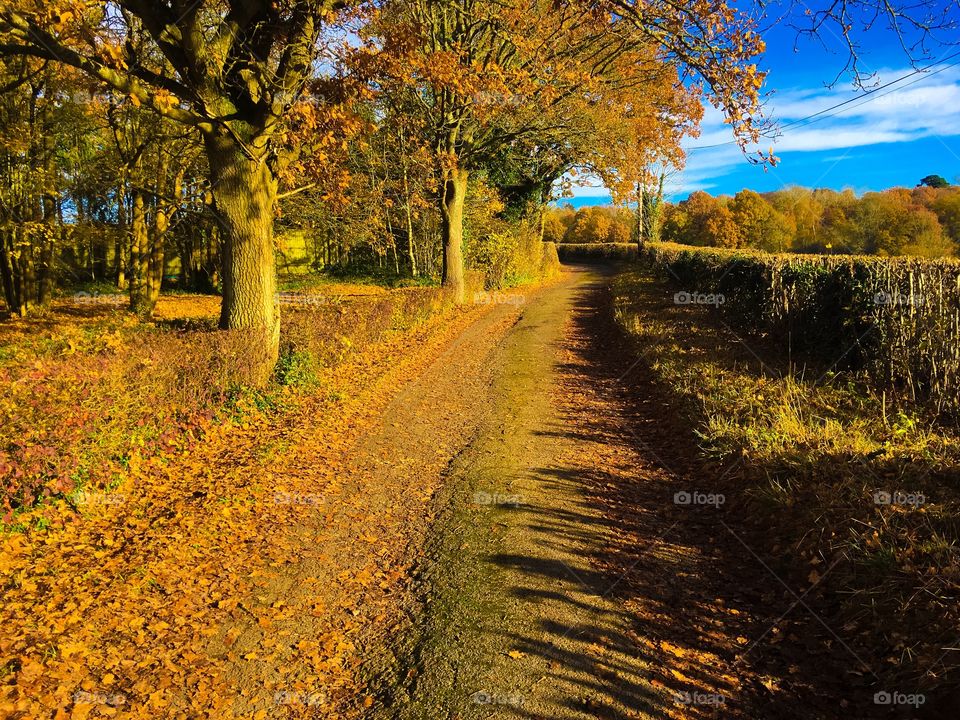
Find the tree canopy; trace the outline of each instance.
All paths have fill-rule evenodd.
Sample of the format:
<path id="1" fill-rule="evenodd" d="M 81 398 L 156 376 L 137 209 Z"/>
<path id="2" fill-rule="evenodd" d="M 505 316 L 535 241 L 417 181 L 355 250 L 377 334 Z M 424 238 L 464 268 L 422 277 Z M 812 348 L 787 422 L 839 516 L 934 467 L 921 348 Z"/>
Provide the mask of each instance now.
<path id="1" fill-rule="evenodd" d="M 0 267 L 7 304 L 20 313 L 45 302 L 64 274 L 112 279 L 130 294 L 130 309 L 148 317 L 173 256 L 190 284 L 222 292 L 220 327 L 249 336 L 247 361 L 267 376 L 278 355 L 280 310 L 276 290 L 277 261 L 288 263 L 286 234 L 303 233 L 316 266 L 349 263 L 361 257 L 419 276 L 438 274 L 455 297 L 464 297 L 465 265 L 490 256 L 469 247 L 481 237 L 468 223 L 522 223 L 528 234 L 548 231 L 542 212 L 556 182 L 579 170 L 602 178 L 618 200 L 634 202 L 660 226 L 658 175 L 650 167 L 683 165 L 682 137 L 696 134 L 705 99 L 722 110 L 744 152 L 763 137 L 762 9 L 716 0 L 504 0 L 495 4 L 473 0 L 283 0 L 13 0 L 0 8 L 0 86 L 6 116 L 30 118 L 4 127 L 2 145 L 6 165 Z M 730 205 L 693 202 L 688 220 L 692 236 L 718 232 L 729 245 L 758 242 L 757 227 L 778 228 L 763 241 L 775 249 L 793 232 L 817 243 L 810 217 L 769 208 L 746 195 Z M 839 25 L 855 64 L 857 23 L 869 28 L 869 13 L 924 36 L 950 24 L 926 2 L 906 5 L 857 0 L 810 13 L 811 33 Z M 524 234 L 499 224 L 498 237 Z M 752 162 L 771 162 L 770 153 L 757 153 Z M 915 231 L 933 244 L 933 228 Z M 950 212 L 933 210 L 942 225 Z"/>

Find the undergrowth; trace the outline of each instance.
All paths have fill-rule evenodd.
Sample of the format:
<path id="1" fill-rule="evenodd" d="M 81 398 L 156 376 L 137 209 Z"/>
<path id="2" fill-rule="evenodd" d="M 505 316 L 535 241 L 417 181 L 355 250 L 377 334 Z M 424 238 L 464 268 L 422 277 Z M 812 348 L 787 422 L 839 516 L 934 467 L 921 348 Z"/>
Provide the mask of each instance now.
<path id="1" fill-rule="evenodd" d="M 241 333 L 215 330 L 216 299 L 202 296 L 161 297 L 157 322 L 143 324 L 116 305 L 62 300 L 40 314 L 0 324 L 0 383 L 6 389 L 0 398 L 0 529 L 15 530 L 25 527 L 22 517 L 51 499 L 66 498 L 79 490 L 101 492 L 124 474 L 130 458 L 165 457 L 201 441 L 212 425 L 253 423 L 258 417 L 281 410 L 302 395 L 324 391 L 324 377 L 347 357 L 443 313 L 450 307 L 448 296 L 437 287 L 387 290 L 304 281 L 283 297 L 281 353 L 273 382 L 265 388 L 252 390 L 251 368 L 244 368 L 246 340 Z"/>

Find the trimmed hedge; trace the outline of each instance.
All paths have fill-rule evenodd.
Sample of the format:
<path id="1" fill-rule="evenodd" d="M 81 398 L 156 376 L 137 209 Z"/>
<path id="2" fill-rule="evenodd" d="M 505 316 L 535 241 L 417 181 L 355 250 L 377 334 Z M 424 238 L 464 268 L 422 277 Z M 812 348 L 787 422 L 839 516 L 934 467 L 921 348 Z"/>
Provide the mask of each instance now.
<path id="1" fill-rule="evenodd" d="M 559 259 L 564 262 L 625 261 L 636 260 L 638 256 L 637 245 L 632 243 L 599 243 L 589 244 L 559 243 L 557 247 Z"/>
<path id="2" fill-rule="evenodd" d="M 773 255 L 755 251 L 727 250 L 651 242 L 644 247 L 642 259 L 682 292 L 714 295 L 716 307 L 733 327 L 750 334 L 762 335 L 785 344 L 785 350 L 808 354 L 826 362 L 830 368 L 866 372 L 872 384 L 900 398 L 929 404 L 935 412 L 960 416 L 960 262 L 949 258 L 933 260 L 902 257 Z"/>
<path id="3" fill-rule="evenodd" d="M 540 262 L 540 276 L 545 279 L 555 277 L 560 270 L 560 261 L 556 243 L 546 241 L 541 243 L 542 252 Z"/>

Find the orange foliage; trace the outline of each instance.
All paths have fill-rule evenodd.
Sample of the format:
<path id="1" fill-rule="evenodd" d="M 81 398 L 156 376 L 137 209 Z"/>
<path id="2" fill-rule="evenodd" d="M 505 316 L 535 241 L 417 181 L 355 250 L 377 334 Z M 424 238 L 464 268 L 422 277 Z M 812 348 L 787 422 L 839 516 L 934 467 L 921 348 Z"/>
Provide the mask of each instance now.
<path id="1" fill-rule="evenodd" d="M 306 394 L 278 388 L 273 396 L 237 394 L 216 408 L 229 388 L 217 372 L 216 360 L 232 351 L 210 331 L 150 332 L 97 308 L 78 319 L 68 306 L 58 310 L 48 323 L 50 336 L 25 345 L 25 323 L 2 326 L 4 346 L 17 360 L 5 362 L 1 373 L 23 415 L 16 428 L 3 424 L 5 447 L 13 440 L 26 455 L 3 465 L 6 482 L 43 481 L 33 495 L 48 495 L 47 501 L 10 518 L 19 527 L 0 541 L 0 586 L 6 588 L 0 610 L 0 664 L 8 674 L 0 688 L 0 717 L 263 717 L 237 709 L 278 691 L 296 694 L 299 686 L 242 687 L 228 669 L 271 661 L 292 669 L 304 692 L 322 689 L 331 709 L 342 695 L 361 695 L 353 677 L 356 621 L 352 608 L 322 602 L 329 584 L 316 577 L 300 577 L 300 583 L 316 590 L 312 609 L 261 601 L 266 586 L 303 548 L 303 539 L 286 529 L 303 527 L 307 515 L 317 516 L 319 499 L 337 491 L 344 447 L 358 439 L 399 382 L 446 336 L 471 319 L 467 313 L 451 317 L 439 291 L 414 289 L 375 294 L 353 302 L 309 303 L 286 312 L 285 341 L 301 352 L 324 353 L 320 367 L 321 392 Z M 337 586 L 349 598 L 398 582 L 400 573 L 375 565 L 337 577 Z M 290 647 L 282 641 L 290 626 L 303 622 L 297 613 L 309 613 L 323 629 L 314 640 Z M 357 542 L 376 531 L 345 517 Z M 259 628 L 255 642 L 240 632 L 241 622 Z M 296 448 L 299 460 L 292 466 L 286 443 Z M 411 332 L 397 334 L 397 323 L 416 325 Z M 9 419 L 14 411 L 5 399 L 0 413 Z M 192 313 L 201 316 L 209 307 L 203 301 Z M 90 472 L 70 477 L 78 467 Z"/>

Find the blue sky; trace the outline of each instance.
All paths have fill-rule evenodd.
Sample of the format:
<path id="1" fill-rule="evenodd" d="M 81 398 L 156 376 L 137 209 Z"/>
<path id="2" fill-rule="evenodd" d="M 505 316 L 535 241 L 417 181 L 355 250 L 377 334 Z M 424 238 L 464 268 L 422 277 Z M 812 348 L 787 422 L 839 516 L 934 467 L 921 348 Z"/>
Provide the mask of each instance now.
<path id="1" fill-rule="evenodd" d="M 850 103 L 816 122 L 781 128 L 781 137 L 762 143 L 764 150 L 772 144 L 781 163 L 766 170 L 748 163 L 735 144 L 693 150 L 729 141 L 733 135 L 719 112 L 707 105 L 700 138 L 690 138 L 686 168 L 671 177 L 667 188 L 672 197 L 679 200 L 698 188 L 714 194 L 732 194 L 745 187 L 765 192 L 791 185 L 840 189 L 851 186 L 857 193 L 897 186 L 912 186 L 927 174 L 937 174 L 960 184 L 960 55 L 934 66 L 941 59 L 960 52 L 960 47 L 931 43 L 915 52 L 913 66 L 894 35 L 882 26 L 859 35 L 861 70 L 874 74 L 865 84 L 867 88 L 893 81 L 919 68 L 934 65 L 928 72 L 916 74 L 884 90 Z M 846 47 L 832 32 L 822 33 L 822 42 L 798 37 L 789 17 L 764 33 L 768 49 L 758 64 L 768 71 L 765 114 L 784 126 L 864 93 L 855 88 L 848 73 L 830 87 L 849 59 Z M 603 187 L 576 187 L 574 205 L 605 204 L 610 199 Z M 939 0 L 945 7 L 958 8 L 955 0 Z M 950 40 L 957 43 L 956 30 Z"/>

